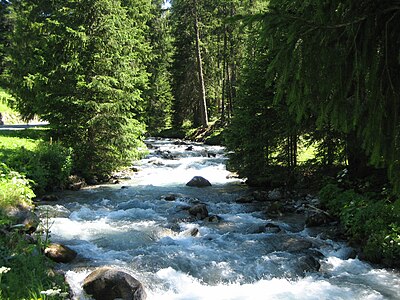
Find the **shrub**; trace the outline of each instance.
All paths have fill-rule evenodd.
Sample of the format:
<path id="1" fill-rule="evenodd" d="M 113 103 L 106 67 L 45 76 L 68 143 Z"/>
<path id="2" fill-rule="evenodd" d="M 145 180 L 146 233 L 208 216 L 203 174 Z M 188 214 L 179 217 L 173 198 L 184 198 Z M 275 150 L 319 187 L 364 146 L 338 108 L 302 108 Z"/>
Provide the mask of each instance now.
<path id="1" fill-rule="evenodd" d="M 400 199 L 392 203 L 386 199 L 372 199 L 359 194 L 352 190 L 343 190 L 333 184 L 327 184 L 320 192 L 321 201 L 331 213 L 339 218 L 341 223 L 345 228 L 347 234 L 351 241 L 355 242 L 361 245 L 364 254 L 367 259 L 374 262 L 383 262 L 391 266 L 399 265 L 400 255 L 400 222 L 399 218 L 400 212 Z"/>
<path id="2" fill-rule="evenodd" d="M 29 157 L 27 173 L 27 176 L 33 180 L 35 190 L 41 193 L 52 190 L 56 188 L 63 188 L 71 172 L 72 167 L 71 150 L 64 147 L 59 144 L 55 143 L 50 144 L 45 142 L 41 142 L 34 151 L 33 155 Z"/>
<path id="3" fill-rule="evenodd" d="M 67 181 L 67 180 L 72 168 L 71 150 L 64 147 L 57 143 L 49 143 L 41 141 L 34 148 L 27 148 L 23 146 L 13 150 L 11 154 L 7 156 L 7 163 L 12 169 L 17 170 L 23 174 L 32 181 L 32 186 L 35 192 L 40 194 L 54 189 L 55 188 L 62 188 Z"/>
<path id="4" fill-rule="evenodd" d="M 56 274 L 50 269 L 55 265 L 41 253 L 40 244 L 29 244 L 23 236 L 16 232 L 11 232 L 6 235 L 0 236 L 0 266 L 3 272 L 0 276 L 0 299 L 47 299 L 42 292 L 50 290 L 59 290 L 59 294 L 57 298 L 49 298 L 52 299 L 65 299 L 67 288 L 62 275 Z"/>
<path id="5" fill-rule="evenodd" d="M 4 210 L 12 206 L 31 206 L 32 204 L 31 200 L 35 195 L 30 187 L 30 181 L 28 180 L 22 175 L 17 172 L 13 171 L 4 163 L 0 163 L 0 210 Z"/>

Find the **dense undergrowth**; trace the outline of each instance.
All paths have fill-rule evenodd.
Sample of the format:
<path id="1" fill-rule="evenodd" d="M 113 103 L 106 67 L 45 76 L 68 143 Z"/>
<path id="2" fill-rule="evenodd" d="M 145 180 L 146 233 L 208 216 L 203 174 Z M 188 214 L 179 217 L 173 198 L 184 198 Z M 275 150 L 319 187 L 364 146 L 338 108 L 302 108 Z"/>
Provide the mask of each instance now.
<path id="1" fill-rule="evenodd" d="M 339 219 L 348 238 L 353 245 L 360 248 L 361 252 L 361 257 L 376 263 L 382 263 L 388 266 L 395 267 L 400 267 L 400 200 L 392 197 L 384 187 L 380 192 L 367 192 L 361 193 L 356 189 L 343 188 L 342 183 L 330 183 L 321 188 L 320 195 L 321 202 L 330 213 Z"/>
<path id="2" fill-rule="evenodd" d="M 56 188 L 63 188 L 67 181 L 72 168 L 71 150 L 64 147 L 57 143 L 46 142 L 47 134 L 46 130 L 36 129 L 27 129 L 22 131 L 0 131 L 0 159 L 11 169 L 17 171 L 25 176 L 32 181 L 32 187 L 36 193 L 41 194 L 52 190 Z"/>
<path id="3" fill-rule="evenodd" d="M 52 271 L 53 263 L 42 254 L 42 250 L 45 246 L 44 241 L 39 232 L 37 234 L 26 232 L 24 228 L 17 224 L 15 219 L 6 213 L 16 207 L 21 208 L 28 209 L 32 207 L 32 199 L 36 196 L 30 186 L 32 181 L 28 180 L 24 175 L 12 170 L 5 164 L 1 162 L 0 167 L 0 280 L 0 300 L 31 299 L 61 299 L 67 295 L 67 288 L 63 276 Z M 54 297 L 48 296 L 54 293 Z"/>
<path id="4" fill-rule="evenodd" d="M 0 300 L 37 299 L 63 299 L 67 294 L 67 288 L 62 275 L 54 273 L 52 269 L 53 263 L 41 253 L 46 245 L 40 233 L 27 232 L 9 212 L 16 209 L 20 210 L 33 209 L 33 198 L 56 188 L 62 188 L 67 180 L 72 166 L 71 159 L 71 151 L 56 143 L 48 142 L 47 130 L 37 129 L 27 129 L 15 131 L 0 131 L 0 264 Z"/>

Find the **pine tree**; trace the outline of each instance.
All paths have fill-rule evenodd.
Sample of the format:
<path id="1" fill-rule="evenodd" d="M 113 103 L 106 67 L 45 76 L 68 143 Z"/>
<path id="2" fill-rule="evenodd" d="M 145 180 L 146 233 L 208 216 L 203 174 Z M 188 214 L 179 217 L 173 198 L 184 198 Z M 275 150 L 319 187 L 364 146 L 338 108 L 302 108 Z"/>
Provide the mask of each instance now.
<path id="1" fill-rule="evenodd" d="M 275 91 L 273 82 L 268 84 L 268 75 L 266 70 L 271 62 L 271 55 L 264 42 L 259 23 L 253 23 L 248 33 L 246 41 L 247 51 L 243 64 L 233 116 L 226 133 L 226 141 L 228 149 L 232 151 L 229 162 L 230 168 L 238 172 L 241 177 L 247 177 L 249 185 L 269 185 L 275 182 L 286 183 L 296 165 L 297 134 L 300 128 L 292 118 L 287 106 L 283 103 L 274 103 L 274 97 Z M 283 170 L 283 166 L 288 167 Z"/>
<path id="2" fill-rule="evenodd" d="M 5 54 L 5 49 L 8 43 L 7 40 L 7 35 L 10 29 L 7 20 L 8 9 L 10 2 L 5 0 L 0 0 L 0 74 L 2 73 L 3 69 L 2 64 L 3 66 L 3 61 Z"/>
<path id="3" fill-rule="evenodd" d="M 67 145 L 73 147 L 75 156 L 75 167 L 86 177 L 104 175 L 118 167 L 127 164 L 135 155 L 144 127 L 138 120 L 143 110 L 142 92 L 147 84 L 147 72 L 142 62 L 145 55 L 143 31 L 135 26 L 138 20 L 131 18 L 129 10 L 121 5 L 121 1 L 107 0 L 57 1 L 13 1 L 13 32 L 7 71 L 6 75 L 10 86 L 17 99 L 18 108 L 27 118 L 33 113 L 50 122 L 58 137 Z M 133 8 L 140 10 L 139 6 Z"/>
<path id="4" fill-rule="evenodd" d="M 277 78 L 277 101 L 286 98 L 293 111 L 300 117 L 312 114 L 316 116 L 317 126 L 321 128 L 328 124 L 335 129 L 348 135 L 350 153 L 348 157 L 359 157 L 363 155 L 359 148 L 360 144 L 375 166 L 387 166 L 393 181 L 400 188 L 399 126 L 400 94 L 400 62 L 398 58 L 398 50 L 400 46 L 400 35 L 398 30 L 400 23 L 400 7 L 393 1 L 364 0 L 360 1 L 277 1 L 270 1 L 270 11 L 261 16 L 265 25 L 264 30 L 265 39 L 269 44 L 269 48 L 276 51 L 273 61 L 269 68 L 270 78 Z M 365 159 L 354 159 L 353 164 L 356 170 Z"/>
<path id="5" fill-rule="evenodd" d="M 172 106 L 173 100 L 171 83 L 172 81 L 170 70 L 173 52 L 171 30 L 169 22 L 169 11 L 163 11 L 163 0 L 153 0 L 151 18 L 149 22 L 149 43 L 151 46 L 151 59 L 148 65 L 148 72 L 150 75 L 149 86 L 145 93 L 146 107 L 146 124 L 150 132 L 158 132 L 164 129 L 171 127 L 172 123 Z"/>
<path id="6" fill-rule="evenodd" d="M 200 33 L 196 31 L 196 16 L 198 28 L 200 15 L 198 6 L 194 11 L 193 1 L 174 0 L 172 1 L 171 16 L 173 27 L 173 34 L 175 38 L 174 45 L 175 51 L 173 67 L 174 86 L 173 91 L 175 100 L 174 107 L 174 125 L 179 128 L 185 120 L 190 120 L 195 127 L 202 125 L 202 111 L 200 106 L 204 101 L 204 93 L 203 88 L 204 82 L 200 76 L 200 70 L 199 65 L 203 65 L 198 59 L 199 50 L 201 56 L 200 41 L 196 47 L 197 38 L 200 39 Z"/>

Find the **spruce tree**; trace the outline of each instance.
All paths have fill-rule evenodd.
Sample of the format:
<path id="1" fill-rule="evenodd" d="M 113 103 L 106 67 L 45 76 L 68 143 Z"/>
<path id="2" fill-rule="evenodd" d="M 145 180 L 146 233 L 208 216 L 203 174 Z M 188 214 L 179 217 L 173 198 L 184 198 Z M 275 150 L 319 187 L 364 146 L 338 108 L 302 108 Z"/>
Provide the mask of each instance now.
<path id="1" fill-rule="evenodd" d="M 273 83 L 268 83 L 268 75 L 266 71 L 271 62 L 271 54 L 266 47 L 260 28 L 260 23 L 253 23 L 247 33 L 246 44 L 247 49 L 245 58 L 242 62 L 240 81 L 232 119 L 227 129 L 226 136 L 226 142 L 228 149 L 233 151 L 230 154 L 229 167 L 238 172 L 241 177 L 247 178 L 250 185 L 270 185 L 287 183 L 296 164 L 297 135 L 299 132 L 299 128 L 285 103 L 274 103 L 275 87 Z"/>
<path id="2" fill-rule="evenodd" d="M 151 17 L 149 21 L 148 39 L 151 49 L 150 61 L 148 63 L 148 72 L 150 75 L 148 88 L 145 93 L 146 107 L 146 123 L 149 131 L 153 133 L 171 127 L 172 123 L 172 106 L 173 100 L 171 83 L 172 79 L 170 71 L 172 60 L 173 51 L 171 31 L 169 17 L 169 11 L 163 10 L 163 0 L 153 0 L 152 3 Z"/>
<path id="3" fill-rule="evenodd" d="M 269 68 L 270 79 L 277 79 L 277 101 L 286 98 L 291 108 L 300 117 L 312 114 L 316 117 L 316 123 L 319 128 L 329 125 L 335 129 L 348 135 L 349 158 L 359 157 L 351 160 L 356 170 L 365 159 L 358 159 L 364 155 L 359 145 L 370 158 L 370 162 L 376 166 L 387 166 L 395 187 L 400 187 L 399 125 L 400 93 L 400 64 L 398 52 L 400 45 L 400 35 L 398 29 L 400 25 L 400 7 L 393 1 L 366 0 L 358 1 L 286 1 L 274 0 L 269 3 L 269 12 L 260 16 L 264 24 L 264 36 L 271 50 L 276 50 L 273 61 Z"/>
<path id="4" fill-rule="evenodd" d="M 8 43 L 7 40 L 7 36 L 9 32 L 10 29 L 8 23 L 7 18 L 9 3 L 10 5 L 9 1 L 4 0 L 0 0 L 0 74 L 2 73 L 3 69 L 2 64 L 3 66 L 3 61 L 5 54 L 5 47 L 6 49 Z"/>
<path id="5" fill-rule="evenodd" d="M 76 170 L 86 177 L 107 174 L 116 168 L 127 164 L 136 155 L 140 137 L 143 133 L 144 127 L 138 120 L 143 109 L 142 91 L 146 85 L 148 76 L 143 63 L 143 31 L 135 27 L 137 21 L 129 16 L 129 12 L 119 1 L 109 0 L 55 1 L 13 1 L 13 33 L 6 75 L 9 85 L 17 99 L 18 108 L 27 118 L 33 113 L 50 122 L 57 136 L 67 145 L 74 149 Z"/>

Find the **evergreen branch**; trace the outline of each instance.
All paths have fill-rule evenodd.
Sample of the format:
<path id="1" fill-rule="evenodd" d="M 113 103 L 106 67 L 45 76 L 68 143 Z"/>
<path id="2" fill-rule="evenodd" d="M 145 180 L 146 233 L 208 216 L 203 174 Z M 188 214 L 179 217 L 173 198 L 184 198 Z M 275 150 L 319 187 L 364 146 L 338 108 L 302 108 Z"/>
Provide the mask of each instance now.
<path id="1" fill-rule="evenodd" d="M 362 22 L 371 17 L 380 15 L 385 14 L 392 11 L 396 11 L 396 15 L 400 10 L 400 6 L 394 6 L 378 12 L 360 17 L 353 21 L 338 24 L 330 25 L 319 24 L 314 22 L 312 22 L 305 18 L 296 15 L 288 14 L 283 14 L 279 12 L 279 9 L 275 8 L 270 8 L 270 12 L 264 14 L 264 18 L 267 14 L 274 15 L 285 18 L 291 20 L 300 21 L 309 26 L 313 28 L 311 31 L 318 28 L 327 29 L 338 29 L 343 28 L 357 24 Z"/>

